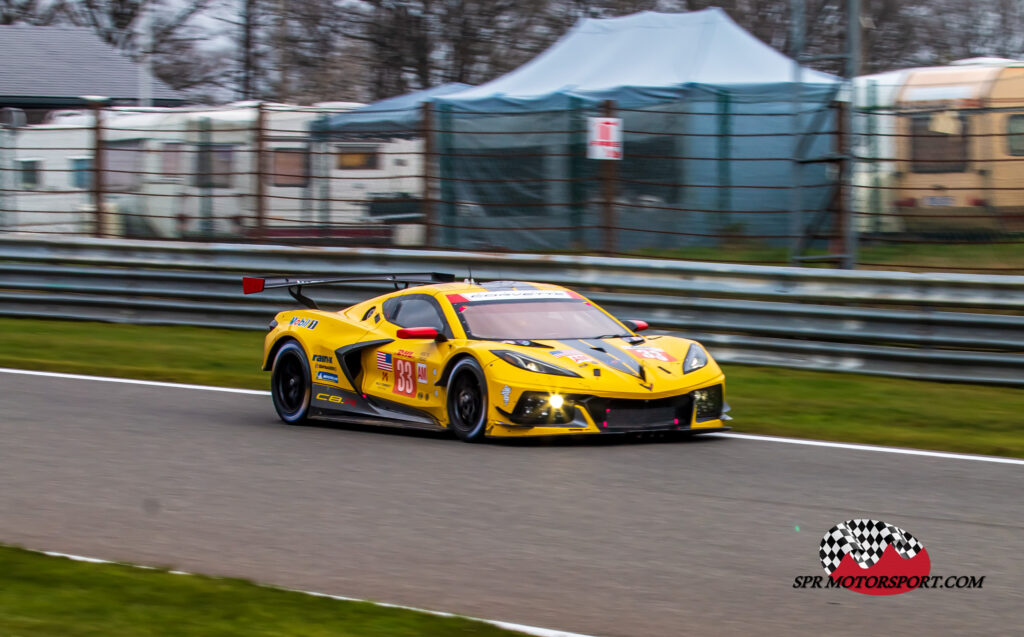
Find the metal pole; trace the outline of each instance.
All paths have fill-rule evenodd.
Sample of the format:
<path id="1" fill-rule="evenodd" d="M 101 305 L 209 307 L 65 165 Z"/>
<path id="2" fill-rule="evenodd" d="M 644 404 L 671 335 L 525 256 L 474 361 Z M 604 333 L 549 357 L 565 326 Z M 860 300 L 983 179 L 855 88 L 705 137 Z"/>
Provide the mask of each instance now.
<path id="1" fill-rule="evenodd" d="M 866 119 L 866 144 L 861 146 L 865 148 L 871 167 L 871 186 L 868 199 L 867 211 L 871 213 L 871 232 L 877 232 L 881 230 L 882 209 L 881 200 L 880 179 L 881 153 L 878 141 L 878 122 L 876 121 L 879 116 L 877 100 L 877 83 L 874 79 L 867 83 L 866 92 L 866 103 L 868 107 L 863 114 Z"/>
<path id="2" fill-rule="evenodd" d="M 309 145 L 310 168 L 319 185 L 319 199 L 320 217 L 325 228 L 331 229 L 333 204 L 331 200 L 330 175 L 331 171 L 330 164 L 329 146 L 327 142 L 329 127 L 329 117 L 326 113 L 318 118 L 318 134 L 312 137 L 313 143 Z"/>
<path id="3" fill-rule="evenodd" d="M 843 269 L 852 269 L 856 268 L 858 242 L 857 231 L 853 209 L 853 178 L 856 165 L 855 150 L 853 146 L 854 104 L 854 79 L 860 72 L 860 50 L 861 46 L 860 29 L 861 6 L 859 0 L 848 0 L 847 8 L 848 12 L 847 63 L 846 72 L 849 101 L 845 112 L 847 133 L 843 150 L 845 158 L 845 191 L 842 200 L 842 222 L 844 233 L 843 240 L 844 246 L 842 264 Z"/>
<path id="4" fill-rule="evenodd" d="M 615 232 L 613 228 L 615 224 L 615 206 L 617 167 L 617 160 L 603 160 L 601 168 L 601 174 L 603 198 L 602 215 L 603 243 L 603 252 L 607 255 L 613 254 L 615 250 Z M 602 107 L 602 116 L 608 118 L 615 118 L 615 100 L 604 100 Z"/>
<path id="5" fill-rule="evenodd" d="M 208 239 L 213 233 L 213 189 L 216 177 L 213 173 L 213 156 L 211 122 L 209 118 L 204 117 L 199 120 L 199 168 L 201 188 L 200 203 L 200 235 Z"/>
<path id="6" fill-rule="evenodd" d="M 91 100 L 90 102 L 93 112 L 93 139 L 92 194 L 94 209 L 94 217 L 95 221 L 94 234 L 97 238 L 105 236 L 104 201 L 104 157 L 102 129 L 102 115 L 104 100 Z"/>
<path id="7" fill-rule="evenodd" d="M 141 3 L 139 20 L 140 24 L 140 42 L 141 62 L 138 73 L 139 89 L 139 95 L 138 104 L 143 107 L 148 107 L 152 106 L 152 26 L 152 22 L 148 3 Z"/>
<path id="8" fill-rule="evenodd" d="M 804 0 L 791 0 L 791 41 L 790 54 L 793 60 L 793 70 L 792 79 L 793 87 L 791 109 L 792 107 L 792 148 L 791 169 L 789 230 L 790 238 L 790 262 L 794 265 L 798 264 L 803 224 L 802 219 L 802 173 L 799 152 L 801 132 L 801 95 L 802 73 L 801 59 L 803 55 L 805 33 Z"/>
<path id="9" fill-rule="evenodd" d="M 718 212 L 720 216 L 719 223 L 713 225 L 717 231 L 726 228 L 730 225 L 731 197 L 731 99 L 728 91 L 722 91 L 718 96 L 717 102 L 718 108 L 718 159 L 717 163 L 718 181 Z"/>
<path id="10" fill-rule="evenodd" d="M 442 226 L 441 233 L 444 247 L 453 247 L 456 237 L 454 225 L 455 218 L 455 199 L 456 195 L 454 183 L 451 179 L 453 171 L 452 144 L 452 124 L 451 105 L 441 104 L 439 108 L 439 136 L 438 140 L 439 152 L 439 176 L 440 200 L 439 204 L 440 218 Z"/>
<path id="11" fill-rule="evenodd" d="M 432 103 L 424 101 L 421 106 L 422 113 L 421 122 L 421 134 L 423 138 L 423 146 L 421 159 L 422 163 L 422 177 L 423 181 L 422 188 L 421 202 L 425 227 L 425 246 L 434 248 L 437 237 L 436 226 L 436 207 L 434 197 L 434 185 L 433 181 L 434 167 L 434 137 L 432 131 Z"/>
<path id="12" fill-rule="evenodd" d="M 586 233 L 584 227 L 586 185 L 583 180 L 584 176 L 584 164 L 586 156 L 586 121 L 584 115 L 582 99 L 576 96 L 571 96 L 568 114 L 569 122 L 568 126 L 569 134 L 568 172 L 570 179 L 569 191 L 570 195 L 569 225 L 572 238 L 570 244 L 574 250 L 582 249 L 586 242 Z"/>
<path id="13" fill-rule="evenodd" d="M 257 105 L 257 110 L 255 124 L 255 190 L 256 238 L 260 241 L 265 240 L 266 192 L 264 173 L 266 163 L 265 156 L 265 136 L 264 131 L 266 124 L 266 114 L 264 102 L 260 101 Z"/>

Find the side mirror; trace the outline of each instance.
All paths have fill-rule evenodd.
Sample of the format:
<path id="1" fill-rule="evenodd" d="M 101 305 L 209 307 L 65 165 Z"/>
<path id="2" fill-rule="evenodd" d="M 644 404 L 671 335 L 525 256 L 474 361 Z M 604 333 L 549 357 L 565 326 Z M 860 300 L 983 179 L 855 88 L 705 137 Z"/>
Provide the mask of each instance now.
<path id="1" fill-rule="evenodd" d="M 396 334 L 398 339 L 428 339 L 440 342 L 446 340 L 444 336 L 439 333 L 437 329 L 430 327 L 413 327 L 409 328 L 402 328 L 398 329 Z"/>
<path id="2" fill-rule="evenodd" d="M 646 321 L 640 320 L 622 320 L 621 322 L 628 328 L 635 332 L 642 331 L 648 329 L 649 325 Z"/>

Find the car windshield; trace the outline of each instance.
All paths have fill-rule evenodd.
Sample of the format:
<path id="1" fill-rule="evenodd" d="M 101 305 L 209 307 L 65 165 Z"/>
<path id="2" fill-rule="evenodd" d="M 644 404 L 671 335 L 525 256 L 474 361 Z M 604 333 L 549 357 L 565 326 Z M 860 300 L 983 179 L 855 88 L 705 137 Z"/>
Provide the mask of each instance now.
<path id="1" fill-rule="evenodd" d="M 576 299 L 561 300 L 501 301 L 497 302 L 456 304 L 456 309 L 468 334 L 473 338 L 503 340 L 529 340 L 594 338 L 628 335 L 627 331 L 603 312 L 584 300 Z"/>

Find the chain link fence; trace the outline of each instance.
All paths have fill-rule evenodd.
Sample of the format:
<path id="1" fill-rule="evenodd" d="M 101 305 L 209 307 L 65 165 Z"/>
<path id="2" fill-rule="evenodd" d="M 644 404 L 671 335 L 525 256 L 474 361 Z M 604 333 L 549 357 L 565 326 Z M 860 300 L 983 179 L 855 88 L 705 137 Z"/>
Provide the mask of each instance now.
<path id="1" fill-rule="evenodd" d="M 1011 272 L 1024 268 L 1024 69 L 1011 66 L 946 68 L 859 79 L 855 86 L 852 137 L 847 139 L 845 103 L 831 94 L 803 95 L 801 102 L 770 102 L 710 91 L 652 107 L 628 109 L 609 102 L 538 112 L 472 113 L 429 102 L 402 110 L 404 125 L 346 124 L 354 105 L 304 107 L 246 102 L 218 108 L 102 108 L 57 112 L 44 124 L 0 129 L 0 232 L 115 237 L 603 254 L 771 264 L 820 259 L 823 265 L 836 264 L 845 233 L 856 232 L 859 267 Z M 623 158 L 619 162 L 587 159 L 589 117 L 618 117 L 623 121 Z"/>

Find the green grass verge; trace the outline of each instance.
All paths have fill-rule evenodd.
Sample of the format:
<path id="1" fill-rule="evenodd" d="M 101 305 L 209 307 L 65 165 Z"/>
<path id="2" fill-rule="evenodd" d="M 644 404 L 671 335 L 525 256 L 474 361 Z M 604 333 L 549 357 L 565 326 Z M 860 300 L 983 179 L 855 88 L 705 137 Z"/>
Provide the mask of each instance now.
<path id="1" fill-rule="evenodd" d="M 861 375 L 726 365 L 727 390 L 737 431 L 1008 456 L 1024 457 L 1024 432 L 1019 415 L 1024 412 L 1024 390 L 1002 387 L 926 382 Z M 212 328 L 145 326 L 42 320 L 0 319 L 0 366 L 262 389 L 268 388 L 269 375 L 259 370 L 263 333 Z"/>
<path id="2" fill-rule="evenodd" d="M 378 606 L 370 603 L 341 601 L 257 585 L 245 580 L 171 574 L 166 571 L 115 564 L 95 564 L 48 556 L 12 547 L 0 546 L 0 634 L 11 637 L 24 635 L 64 637 L 126 635 L 175 636 L 179 635 L 314 636 L 349 637 L 379 635 L 398 636 L 467 636 L 488 637 L 523 635 L 469 619 L 435 616 L 419 612 Z"/>

